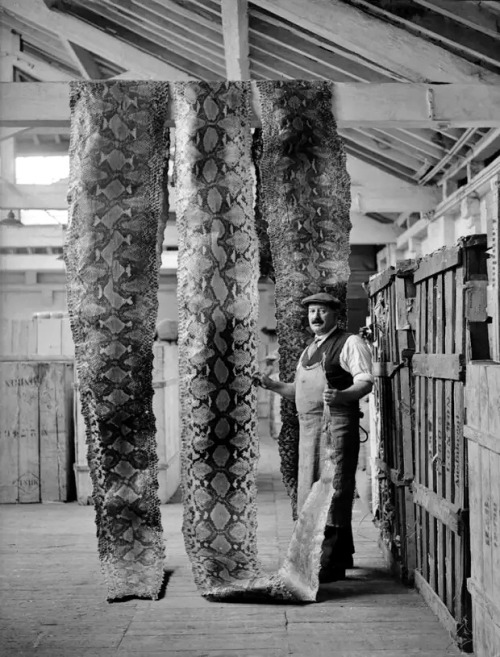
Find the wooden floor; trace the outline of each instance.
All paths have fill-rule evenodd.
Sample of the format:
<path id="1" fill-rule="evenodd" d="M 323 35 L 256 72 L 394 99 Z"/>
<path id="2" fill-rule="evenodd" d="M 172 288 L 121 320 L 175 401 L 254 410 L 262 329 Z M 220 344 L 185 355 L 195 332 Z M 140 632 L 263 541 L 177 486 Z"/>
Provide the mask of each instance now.
<path id="1" fill-rule="evenodd" d="M 387 573 L 376 545 L 377 530 L 361 508 L 356 509 L 354 525 L 356 567 L 345 582 L 321 586 L 316 605 L 235 604 L 207 602 L 199 596 L 192 581 L 190 566 L 184 551 L 181 533 L 181 504 L 163 505 L 162 513 L 167 542 L 168 567 L 172 572 L 164 597 L 156 602 L 137 600 L 110 604 L 105 601 L 106 592 L 97 559 L 93 508 L 75 504 L 7 505 L 0 506 L 1 532 L 0 547 L 2 604 L 0 653 L 5 657 L 32 655 L 47 657 L 173 656 L 186 657 L 370 657 L 438 657 L 460 654 L 447 634 L 417 593 L 393 581 Z M 276 444 L 267 439 L 263 442 L 259 484 L 259 553 L 266 567 L 273 571 L 283 558 L 291 532 L 290 508 L 277 471 Z"/>

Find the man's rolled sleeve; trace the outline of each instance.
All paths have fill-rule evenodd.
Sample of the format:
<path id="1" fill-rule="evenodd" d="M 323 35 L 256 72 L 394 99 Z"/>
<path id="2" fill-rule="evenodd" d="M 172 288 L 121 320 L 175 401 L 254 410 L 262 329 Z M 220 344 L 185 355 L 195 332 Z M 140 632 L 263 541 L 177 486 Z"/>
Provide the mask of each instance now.
<path id="1" fill-rule="evenodd" d="M 354 382 L 363 381 L 368 381 L 373 383 L 374 379 L 372 371 L 372 358 L 370 349 L 366 342 L 359 335 L 351 335 L 346 341 L 340 355 L 340 363 L 341 367 L 350 373 Z"/>

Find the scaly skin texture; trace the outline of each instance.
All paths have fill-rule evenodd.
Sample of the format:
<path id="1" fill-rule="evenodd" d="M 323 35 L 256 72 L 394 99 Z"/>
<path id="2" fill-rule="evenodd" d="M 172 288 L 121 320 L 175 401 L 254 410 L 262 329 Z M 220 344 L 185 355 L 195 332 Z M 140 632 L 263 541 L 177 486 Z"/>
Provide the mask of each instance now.
<path id="1" fill-rule="evenodd" d="M 121 82 L 80 82 L 71 84 L 72 131 L 70 152 L 71 162 L 69 198 L 70 220 L 64 254 L 67 270 L 67 292 L 82 408 L 86 425 L 89 462 L 96 516 L 99 557 L 108 587 L 108 599 L 132 596 L 156 598 L 162 584 L 164 549 L 158 496 L 155 421 L 152 408 L 152 346 L 157 313 L 158 273 L 166 214 L 164 190 L 166 179 L 169 134 L 166 127 L 167 83 Z"/>
<path id="2" fill-rule="evenodd" d="M 278 573 L 266 575 L 257 558 L 256 533 L 256 489 L 255 482 L 258 448 L 256 429 L 256 393 L 253 379 L 257 356 L 256 335 L 258 300 L 258 241 L 254 223 L 251 145 L 248 109 L 249 83 L 228 83 L 188 82 L 175 84 L 176 130 L 176 175 L 178 195 L 179 265 L 178 275 L 179 337 L 182 425 L 182 480 L 184 503 L 184 537 L 196 582 L 203 595 L 211 599 L 228 600 L 240 598 L 314 601 L 318 585 L 317 575 L 325 522 L 333 491 L 331 477 L 317 486 L 307 515 L 297 526 L 286 561 Z"/>
<path id="3" fill-rule="evenodd" d="M 262 218 L 267 221 L 270 247 L 275 275 L 275 297 L 280 361 L 280 379 L 286 382 L 293 381 L 299 357 L 309 339 L 306 313 L 301 304 L 303 297 L 325 290 L 345 302 L 347 281 L 349 276 L 350 182 L 345 163 L 345 155 L 331 108 L 331 84 L 321 81 L 258 81 L 262 113 L 262 151 L 258 161 Z M 296 511 L 298 456 L 298 420 L 294 402 L 282 400 L 282 428 L 279 441 L 283 480 L 291 499 L 294 516 Z"/>
<path id="4" fill-rule="evenodd" d="M 179 339 L 182 423 L 182 483 L 184 498 L 184 537 L 197 585 L 206 595 L 219 595 L 222 588 L 261 576 L 256 547 L 255 471 L 258 455 L 256 428 L 256 398 L 253 376 L 256 359 L 256 327 L 258 307 L 258 280 L 257 241 L 253 221 L 253 198 L 250 151 L 251 141 L 248 117 L 248 83 L 175 83 L 176 131 L 176 175 L 178 194 L 179 269 L 178 273 Z"/>
<path id="5" fill-rule="evenodd" d="M 258 242 L 255 227 L 248 97 L 249 83 L 173 83 L 176 115 L 176 168 L 178 199 L 179 261 L 178 280 L 182 466 L 185 542 L 198 588 L 210 600 L 250 597 L 314 601 L 318 585 L 317 573 L 326 518 L 333 491 L 330 470 L 315 487 L 296 526 L 286 561 L 278 573 L 266 576 L 257 558 L 256 538 L 255 473 L 258 455 L 254 377 L 258 296 Z M 112 599 L 132 595 L 156 598 L 161 584 L 164 556 L 157 494 L 154 416 L 152 412 L 152 345 L 157 307 L 158 270 L 166 212 L 164 195 L 168 142 L 165 124 L 167 83 L 106 82 L 73 84 L 70 207 L 71 219 L 65 253 L 68 275 L 68 297 L 84 416 L 86 421 L 100 556 Z M 261 170 L 262 188 L 276 270 L 280 340 L 292 354 L 303 339 L 302 309 L 297 305 L 304 294 L 327 288 L 343 298 L 346 279 L 345 168 L 328 107 L 329 93 L 325 84 L 304 83 L 291 87 L 278 82 L 262 88 L 264 137 Z M 281 438 L 284 477 L 293 497 L 292 469 L 295 445 Z M 286 128 L 278 130 L 278 147 L 270 146 L 269 128 L 275 111 Z M 288 311 L 283 290 L 291 291 Z M 268 193 L 278 191 L 274 207 Z M 330 177 L 337 175 L 338 189 L 333 186 Z"/>

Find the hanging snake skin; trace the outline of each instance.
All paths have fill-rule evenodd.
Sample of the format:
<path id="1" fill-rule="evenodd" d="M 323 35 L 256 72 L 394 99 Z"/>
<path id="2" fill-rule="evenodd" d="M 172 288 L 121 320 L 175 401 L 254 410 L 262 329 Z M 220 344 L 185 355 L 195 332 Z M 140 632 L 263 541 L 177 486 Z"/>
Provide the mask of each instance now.
<path id="1" fill-rule="evenodd" d="M 174 83 L 176 118 L 176 170 L 178 197 L 179 265 L 178 277 L 182 471 L 185 542 L 198 588 L 207 598 L 228 600 L 245 596 L 308 601 L 315 600 L 324 527 L 333 492 L 330 465 L 314 487 L 296 524 L 287 557 L 279 572 L 268 576 L 258 561 L 256 539 L 255 473 L 258 456 L 254 378 L 258 295 L 258 241 L 255 228 L 248 83 L 192 83 Z M 167 83 L 103 83 L 75 83 L 72 87 L 72 119 L 70 221 L 65 253 L 68 276 L 68 297 L 93 484 L 99 551 L 111 599 L 129 596 L 157 597 L 162 580 L 164 555 L 156 485 L 155 426 L 152 411 L 152 343 L 157 306 L 158 269 L 166 213 L 164 193 L 168 138 L 166 127 Z M 345 267 L 343 160 L 332 125 L 327 86 L 305 83 L 295 88 L 277 83 L 261 88 L 264 133 L 260 178 L 276 276 L 280 343 L 291 342 L 281 359 L 292 359 L 304 335 L 299 298 L 323 288 L 344 297 Z M 291 435 L 281 439 L 284 478 L 293 497 L 294 445 Z M 274 114 L 295 130 L 281 129 L 273 136 L 270 127 Z M 286 312 L 283 296 L 288 283 L 292 311 Z M 295 248 L 301 253 L 297 265 L 286 262 Z M 281 219 L 288 227 L 280 233 L 277 224 Z M 274 189 L 278 194 L 273 206 L 269 195 Z"/>
<path id="2" fill-rule="evenodd" d="M 321 81 L 257 81 L 262 111 L 262 149 L 256 164 L 259 170 L 261 208 L 263 217 L 268 225 L 268 234 L 275 275 L 275 297 L 279 351 L 280 379 L 293 382 L 299 357 L 310 337 L 307 331 L 306 314 L 301 304 L 303 297 L 325 290 L 345 302 L 347 281 L 349 277 L 350 181 L 346 169 L 343 145 L 337 133 L 331 106 L 332 100 L 330 83 Z M 283 479 L 291 499 L 294 516 L 296 511 L 298 456 L 298 420 L 294 403 L 282 400 L 282 430 L 278 438 Z"/>
<path id="3" fill-rule="evenodd" d="M 297 525 L 285 563 L 278 573 L 267 575 L 258 562 L 256 540 L 256 469 L 258 452 L 254 374 L 257 355 L 256 330 L 258 299 L 258 242 L 254 224 L 251 143 L 247 83 L 226 82 L 222 83 L 175 83 L 176 131 L 176 176 L 178 191 L 179 268 L 178 273 L 179 339 L 182 423 L 182 479 L 184 510 L 183 532 L 196 583 L 205 597 L 220 600 L 247 597 L 269 597 L 278 600 L 314 600 L 318 586 L 317 574 L 326 516 L 332 495 L 331 473 L 326 473 L 311 497 L 308 512 Z"/>
<path id="4" fill-rule="evenodd" d="M 80 82 L 71 84 L 72 129 L 70 150 L 71 164 L 69 197 L 70 219 L 64 253 L 67 271 L 67 293 L 82 407 L 86 425 L 89 463 L 93 487 L 99 554 L 110 600 L 127 596 L 157 598 L 163 579 L 164 550 L 157 487 L 157 464 L 154 415 L 152 409 L 152 345 L 157 312 L 158 271 L 166 217 L 165 194 L 169 135 L 166 126 L 168 83 L 119 81 L 102 83 Z"/>

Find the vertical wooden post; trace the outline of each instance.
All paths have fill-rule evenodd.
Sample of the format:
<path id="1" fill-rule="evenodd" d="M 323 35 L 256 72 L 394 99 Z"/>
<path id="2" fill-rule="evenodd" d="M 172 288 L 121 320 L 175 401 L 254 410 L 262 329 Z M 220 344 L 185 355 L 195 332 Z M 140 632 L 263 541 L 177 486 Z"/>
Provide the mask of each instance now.
<path id="1" fill-rule="evenodd" d="M 379 422 L 371 426 L 380 426 L 380 437 L 377 456 L 375 460 L 379 481 L 378 500 L 378 517 L 381 534 L 379 543 L 390 568 L 401 579 L 411 583 L 416 565 L 415 509 L 410 488 L 414 471 L 413 430 L 414 425 L 412 376 L 410 376 L 411 356 L 414 347 L 415 311 L 415 293 L 411 278 L 414 267 L 413 261 L 400 261 L 396 269 L 392 267 L 370 279 L 370 301 L 372 324 L 374 328 L 374 373 L 375 377 L 374 400 Z"/>
<path id="2" fill-rule="evenodd" d="M 487 227 L 487 235 L 489 256 L 488 265 L 487 310 L 489 317 L 491 317 L 491 322 L 489 326 L 489 340 L 492 360 L 500 361 L 500 239 L 499 235 L 500 227 L 500 176 L 496 175 L 490 182 L 490 198 L 488 210 Z"/>
<path id="3" fill-rule="evenodd" d="M 406 365 L 399 370 L 399 409 L 401 420 L 401 432 L 403 475 L 404 481 L 409 483 L 414 478 L 414 399 L 413 380 L 411 374 L 411 356 L 414 351 L 415 307 L 415 288 L 413 284 L 412 275 L 415 265 L 411 260 L 403 268 L 400 262 L 395 282 L 396 304 L 398 312 L 397 330 L 400 362 Z M 404 505 L 404 532 L 402 538 L 407 581 L 412 583 L 416 566 L 416 525 L 415 508 L 409 484 L 403 487 Z"/>
<path id="4" fill-rule="evenodd" d="M 3 179 L 10 183 L 15 183 L 15 142 L 13 137 L 11 137 L 0 141 L 0 174 Z M 20 37 L 13 34 L 11 30 L 4 28 L 0 28 L 0 40 L 2 44 L 2 50 L 11 54 L 19 50 Z M 0 82 L 13 82 L 14 78 L 13 73 L 13 66 L 11 57 L 3 55 L 0 59 Z"/>

